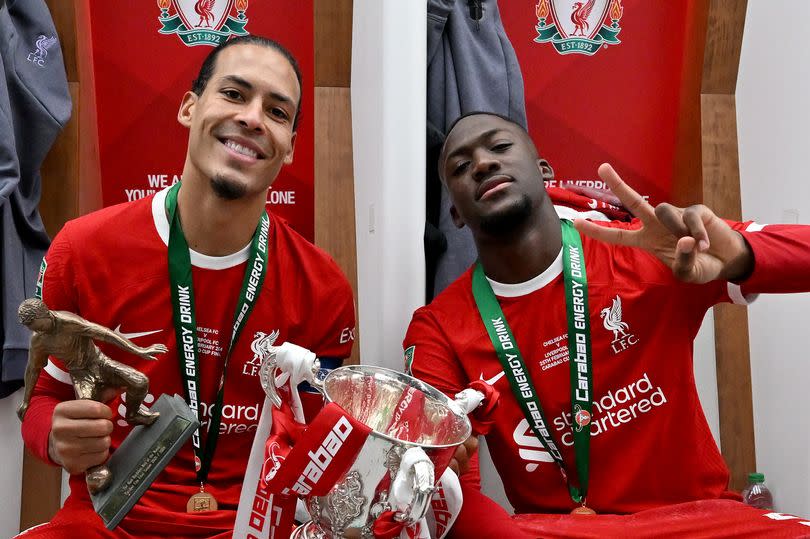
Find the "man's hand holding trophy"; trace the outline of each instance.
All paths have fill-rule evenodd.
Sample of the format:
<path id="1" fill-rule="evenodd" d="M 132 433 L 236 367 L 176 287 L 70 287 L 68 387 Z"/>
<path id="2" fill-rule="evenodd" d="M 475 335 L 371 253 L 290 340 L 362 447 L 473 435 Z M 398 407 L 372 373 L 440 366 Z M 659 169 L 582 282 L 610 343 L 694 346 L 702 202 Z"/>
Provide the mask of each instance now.
<path id="1" fill-rule="evenodd" d="M 32 330 L 23 401 L 16 412 L 22 421 L 29 409 L 32 394 L 41 371 L 52 357 L 59 359 L 70 376 L 77 400 L 61 402 L 54 410 L 49 445 L 50 458 L 71 473 L 86 472 L 86 482 L 95 508 L 109 529 L 114 528 L 197 427 L 199 422 L 180 396 L 162 395 L 150 411 L 142 405 L 149 388 L 149 379 L 135 368 L 111 359 L 98 348 L 94 341 L 105 342 L 147 360 L 157 360 L 156 355 L 169 351 L 163 343 L 141 347 L 114 331 L 69 312 L 52 310 L 41 299 L 27 299 L 18 308 L 19 321 Z M 124 393 L 126 423 L 137 426 L 115 451 L 108 462 L 111 428 L 104 427 L 112 413 L 104 404 L 120 392 Z M 88 416 L 102 421 L 86 421 Z"/>

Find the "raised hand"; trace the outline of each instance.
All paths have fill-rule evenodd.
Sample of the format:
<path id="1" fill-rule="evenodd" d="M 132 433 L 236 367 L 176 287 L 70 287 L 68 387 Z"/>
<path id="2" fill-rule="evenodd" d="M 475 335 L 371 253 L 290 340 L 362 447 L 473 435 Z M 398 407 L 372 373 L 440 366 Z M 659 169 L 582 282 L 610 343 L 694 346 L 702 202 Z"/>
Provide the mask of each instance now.
<path id="1" fill-rule="evenodd" d="M 599 176 L 619 199 L 624 207 L 640 220 L 643 225 L 640 229 L 630 230 L 604 227 L 582 219 L 577 219 L 574 224 L 578 231 L 600 241 L 645 249 L 671 268 L 675 276 L 682 281 L 693 283 L 704 283 L 717 279 L 735 280 L 745 277 L 753 268 L 753 255 L 744 239 L 706 206 L 698 205 L 681 208 L 663 202 L 654 208 L 624 182 L 609 164 L 599 166 Z"/>

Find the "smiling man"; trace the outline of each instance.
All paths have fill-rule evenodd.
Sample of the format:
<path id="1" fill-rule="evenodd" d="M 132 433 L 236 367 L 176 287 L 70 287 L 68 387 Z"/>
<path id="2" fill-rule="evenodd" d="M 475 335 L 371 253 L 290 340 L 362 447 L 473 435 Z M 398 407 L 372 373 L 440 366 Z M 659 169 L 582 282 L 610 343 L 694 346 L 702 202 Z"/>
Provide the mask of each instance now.
<path id="1" fill-rule="evenodd" d="M 304 239 L 266 209 L 267 193 L 282 167 L 293 160 L 301 97 L 301 77 L 294 57 L 278 43 L 253 35 L 230 40 L 208 54 L 190 91 L 184 95 L 176 118 L 190 132 L 181 183 L 140 201 L 107 208 L 68 223 L 57 236 L 43 263 L 43 298 L 50 308 L 74 313 L 126 336 L 137 344 L 163 342 L 169 350 L 155 361 L 140 361 L 100 343 L 102 352 L 145 373 L 150 380 L 150 393 L 143 401 L 151 404 L 161 393 L 184 395 L 203 425 L 168 465 L 115 531 L 106 531 L 91 506 L 82 472 L 104 462 L 127 435 L 126 405 L 121 396 L 107 404 L 74 398 L 67 367 L 58 357 L 51 357 L 41 374 L 22 425 L 26 445 L 41 458 L 71 472 L 71 495 L 52 521 L 23 537 L 231 537 L 240 491 L 264 395 L 258 377 L 261 346 L 288 341 L 310 349 L 328 366 L 335 366 L 350 354 L 355 321 L 351 288 L 332 259 Z M 320 405 L 319 395 L 309 404 Z"/>
<path id="2" fill-rule="evenodd" d="M 744 302 L 750 293 L 810 291 L 810 227 L 725 222 L 703 205 L 680 209 L 665 203 L 653 208 L 625 184 L 608 164 L 600 167 L 599 175 L 637 219 L 632 223 L 597 224 L 581 219 L 561 221 L 542 184 L 552 171 L 524 129 L 510 120 L 490 113 L 474 113 L 460 118 L 448 132 L 437 166 L 452 201 L 451 214 L 456 225 L 470 227 L 480 260 L 427 306 L 415 312 L 404 341 L 413 374 L 452 396 L 476 379 L 489 380 L 502 395 L 486 440 L 506 493 L 518 515 L 513 518 L 479 492 L 476 465 L 462 477 L 465 501 L 453 531 L 455 537 L 653 537 L 701 532 L 723 536 L 758 535 L 805 536 L 807 528 L 796 520 L 775 520 L 730 498 L 740 498 L 727 490 L 729 474 L 705 421 L 693 380 L 692 351 L 694 339 L 706 311 L 717 302 Z"/>

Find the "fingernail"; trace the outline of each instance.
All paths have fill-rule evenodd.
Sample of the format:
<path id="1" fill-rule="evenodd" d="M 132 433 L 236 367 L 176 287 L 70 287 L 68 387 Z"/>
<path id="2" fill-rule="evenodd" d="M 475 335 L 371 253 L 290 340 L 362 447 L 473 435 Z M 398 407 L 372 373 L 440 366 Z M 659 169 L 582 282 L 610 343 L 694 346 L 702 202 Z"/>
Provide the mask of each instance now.
<path id="1" fill-rule="evenodd" d="M 710 244 L 709 243 L 707 240 L 700 240 L 699 245 L 699 250 L 704 251 L 708 249 Z"/>

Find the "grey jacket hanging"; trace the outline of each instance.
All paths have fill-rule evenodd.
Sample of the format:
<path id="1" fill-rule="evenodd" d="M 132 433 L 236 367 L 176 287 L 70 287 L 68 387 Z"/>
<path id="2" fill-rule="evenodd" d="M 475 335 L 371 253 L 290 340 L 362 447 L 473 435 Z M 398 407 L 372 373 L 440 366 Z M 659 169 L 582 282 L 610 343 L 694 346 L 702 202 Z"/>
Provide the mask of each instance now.
<path id="1" fill-rule="evenodd" d="M 448 196 L 438 177 L 437 161 L 439 145 L 453 121 L 467 112 L 478 111 L 494 112 L 505 115 L 526 126 L 523 79 L 516 55 L 501 21 L 497 2 L 493 0 L 428 0 L 427 41 L 427 193 L 426 263 L 428 288 L 426 292 L 428 301 L 464 272 L 476 258 L 475 246 L 469 230 L 456 228 L 450 217 Z M 447 249 L 441 252 L 444 241 Z"/>
<path id="2" fill-rule="evenodd" d="M 71 103 L 62 55 L 55 28 L 44 0 L 7 0 L 4 5 L 0 2 L 0 66 L 4 75 L 0 80 L 0 275 L 2 286 L 0 297 L 0 334 L 2 349 L 0 396 L 4 396 L 18 387 L 26 365 L 30 332 L 17 321 L 17 308 L 24 298 L 34 296 L 39 267 L 49 242 L 38 211 L 41 192 L 40 167 L 58 134 L 70 118 Z"/>

